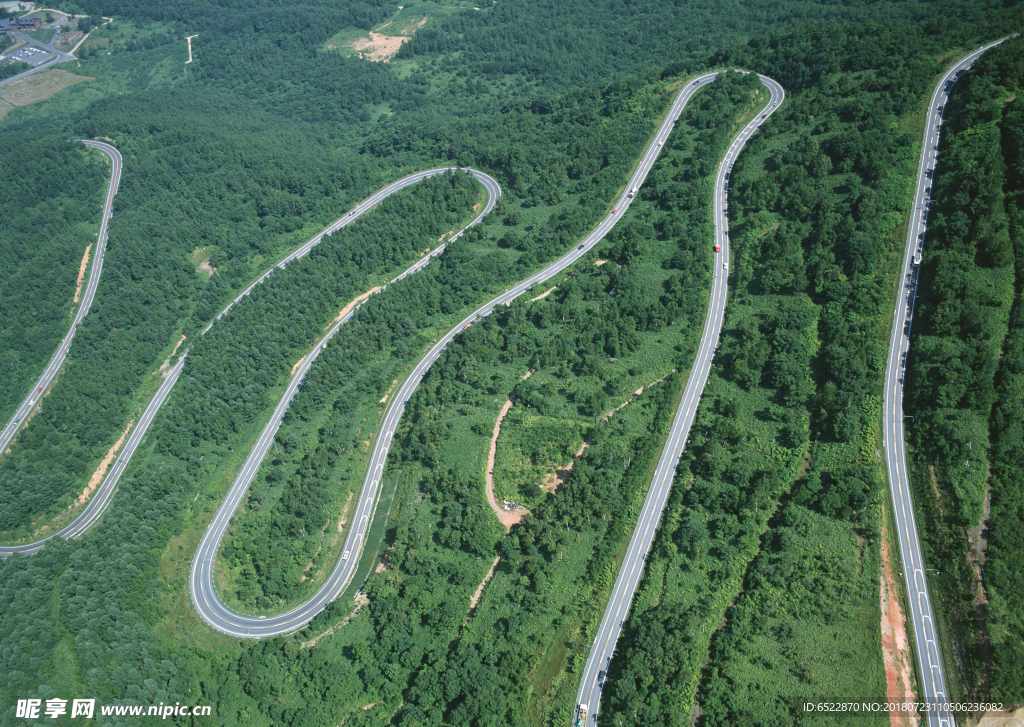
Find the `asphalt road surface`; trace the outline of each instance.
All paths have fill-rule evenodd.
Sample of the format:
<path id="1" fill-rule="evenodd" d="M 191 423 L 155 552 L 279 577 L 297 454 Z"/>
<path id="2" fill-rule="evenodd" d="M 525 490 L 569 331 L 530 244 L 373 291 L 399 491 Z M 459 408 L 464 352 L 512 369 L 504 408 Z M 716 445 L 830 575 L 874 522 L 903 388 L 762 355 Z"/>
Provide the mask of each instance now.
<path id="1" fill-rule="evenodd" d="M 190 593 L 196 610 L 209 625 L 222 632 L 239 637 L 273 635 L 288 632 L 304 626 L 346 588 L 358 561 L 356 548 L 361 545 L 375 506 L 379 480 L 379 472 L 370 486 L 364 487 L 345 549 L 354 551 L 350 559 L 341 558 L 323 587 L 307 602 L 283 615 L 263 618 L 236 614 L 221 603 L 213 586 L 214 563 L 221 539 L 272 444 L 286 412 L 312 365 L 340 327 L 355 315 L 358 305 L 336 323 L 301 362 L 291 379 L 270 420 L 265 427 L 213 520 L 206 530 L 192 563 L 190 582 Z M 311 247 L 327 235 L 373 207 L 384 197 L 427 177 L 446 172 L 448 169 L 435 169 L 409 176 L 391 185 L 362 203 L 351 212 L 283 261 L 279 266 L 308 252 Z M 477 217 L 450 240 L 456 239 L 493 209 L 502 191 L 495 179 L 473 169 L 472 174 L 486 187 L 488 201 Z M 446 243 L 418 261 L 391 282 L 396 282 L 421 269 L 445 249 Z M 251 285 L 234 303 L 251 290 Z"/>
<path id="2" fill-rule="evenodd" d="M 201 617 L 215 629 L 234 636 L 255 638 L 282 634 L 301 628 L 313 618 L 347 587 L 358 565 L 368 529 L 373 518 L 387 457 L 395 430 L 407 402 L 431 366 L 452 339 L 479 319 L 490 314 L 496 306 L 510 303 L 525 292 L 560 272 L 583 256 L 611 230 L 633 201 L 629 191 L 640 187 L 658 155 L 683 107 L 697 90 L 713 80 L 717 74 L 711 73 L 696 79 L 681 90 L 640 161 L 629 183 L 617 203 L 588 236 L 556 261 L 480 307 L 457 324 L 430 348 L 392 398 L 375 443 L 363 488 L 340 559 L 324 586 L 309 601 L 282 615 L 256 618 L 235 613 L 223 605 L 217 597 L 212 582 L 214 563 L 219 542 L 248 485 L 233 487 L 202 541 L 193 562 L 190 589 L 193 602 Z M 269 427 L 276 427 L 293 393 L 290 386 Z M 250 482 L 262 456 L 255 449 L 251 458 L 254 470 L 246 476 Z"/>
<path id="3" fill-rule="evenodd" d="M 685 446 L 710 370 L 718 342 L 726 306 L 729 244 L 727 216 L 727 192 L 732 166 L 746 142 L 783 102 L 785 94 L 779 83 L 764 76 L 758 76 L 771 93 L 769 101 L 734 139 L 719 166 L 714 189 L 713 210 L 715 225 L 715 243 L 721 251 L 715 254 L 713 281 L 706 321 L 696 358 L 648 492 L 585 667 L 576 705 L 586 705 L 586 725 L 596 725 L 604 681 L 603 673 L 607 671 L 642 573 L 663 510 L 667 501 L 678 462 Z M 699 78 L 687 87 L 694 90 L 714 79 L 713 74 Z"/>
<path id="4" fill-rule="evenodd" d="M 51 44 L 47 44 L 37 40 L 21 32 L 16 32 L 11 35 L 16 38 L 27 42 L 29 47 L 35 47 L 44 50 L 48 53 L 52 54 L 52 58 L 43 63 L 15 76 L 0 80 L 0 87 L 11 84 L 28 76 L 43 70 L 57 64 L 76 59 L 75 55 L 58 50 Z"/>
<path id="5" fill-rule="evenodd" d="M 14 415 L 0 433 L 0 456 L 4 453 L 19 429 L 27 420 L 29 416 L 56 376 L 65 359 L 79 324 L 88 312 L 94 297 L 101 274 L 109 221 L 112 211 L 112 203 L 118 189 L 122 167 L 122 158 L 117 149 L 106 143 L 90 140 L 82 140 L 87 146 L 98 149 L 108 155 L 112 162 L 112 172 L 104 207 L 90 274 L 83 293 L 82 300 L 69 331 L 63 339 L 40 378 L 34 383 L 30 392 L 19 407 Z"/>
<path id="6" fill-rule="evenodd" d="M 132 456 L 143 439 L 156 414 L 172 390 L 187 360 L 187 350 L 166 374 L 163 382 L 130 434 L 120 455 L 81 513 L 70 524 L 44 539 L 19 545 L 0 546 L 0 558 L 16 553 L 32 553 L 43 547 L 50 538 L 58 536 L 66 538 L 77 537 L 87 530 L 104 510 Z M 87 287 L 87 295 L 71 330 L 64 340 L 35 388 L 3 433 L 1 442 L 5 448 L 25 419 L 20 410 L 31 411 L 37 399 L 49 384 L 66 356 L 77 323 L 83 318 L 95 292 L 102 268 L 102 252 L 105 244 L 111 203 L 120 179 L 121 157 L 115 148 L 104 143 L 84 140 L 85 144 L 101 149 L 114 159 L 114 171 L 106 203 L 100 232 L 97 256 Z M 305 255 L 326 236 L 356 219 L 391 194 L 428 177 L 447 172 L 450 168 L 438 168 L 410 175 L 390 185 L 364 201 L 266 272 L 222 310 L 215 320 L 219 319 L 237 302 L 271 274 L 275 268 L 284 268 L 287 263 Z M 475 170 L 468 170 L 488 189 L 489 201 L 470 225 L 476 224 L 492 209 L 501 190 L 494 178 Z M 399 278 L 420 269 L 444 249 L 443 245 L 402 273 Z M 302 374 L 306 371 L 315 356 L 306 361 Z M 328 337 L 333 336 L 337 325 L 329 331 Z M 204 333 L 212 326 L 212 322 L 204 329 Z M 292 384 L 302 380 L 293 378 Z"/>
<path id="7" fill-rule="evenodd" d="M 932 95 L 924 135 L 924 148 L 920 159 L 913 211 L 909 228 L 902 271 L 900 291 L 896 305 L 885 377 L 884 404 L 884 445 L 904 576 L 913 627 L 916 652 L 921 671 L 920 688 L 924 691 L 919 700 L 928 704 L 927 717 L 929 727 L 952 726 L 955 722 L 947 703 L 948 697 L 927 581 L 927 571 L 919 544 L 906 464 L 902 402 L 906 360 L 919 270 L 918 257 L 923 246 L 930 193 L 933 182 L 943 111 L 953 84 L 984 52 L 1003 41 L 997 41 L 974 52 L 960 61 L 944 74 Z"/>

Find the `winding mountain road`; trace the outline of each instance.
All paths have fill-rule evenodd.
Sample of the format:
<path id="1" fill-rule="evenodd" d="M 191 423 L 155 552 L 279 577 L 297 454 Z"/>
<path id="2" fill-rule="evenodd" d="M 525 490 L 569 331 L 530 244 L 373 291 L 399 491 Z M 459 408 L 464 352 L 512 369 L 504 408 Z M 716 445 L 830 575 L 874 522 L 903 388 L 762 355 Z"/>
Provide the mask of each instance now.
<path id="1" fill-rule="evenodd" d="M 101 151 L 110 157 L 112 164 L 112 171 L 106 199 L 103 208 L 93 264 L 80 305 L 69 330 L 61 342 L 44 371 L 11 419 L 0 433 L 0 456 L 4 453 L 21 426 L 25 424 L 38 400 L 46 391 L 58 373 L 67 355 L 78 326 L 89 310 L 96 292 L 101 273 L 113 200 L 118 190 L 123 161 L 121 155 L 115 147 L 102 142 L 90 140 L 82 140 L 83 144 Z"/>
<path id="2" fill-rule="evenodd" d="M 356 569 L 374 511 L 393 435 L 410 396 L 448 343 L 466 327 L 578 261 L 606 236 L 634 201 L 629 191 L 640 188 L 687 101 L 718 75 L 710 72 L 687 84 L 676 97 L 616 205 L 577 246 L 546 267 L 478 308 L 446 333 L 417 364 L 391 400 L 383 420 L 341 558 L 323 587 L 307 602 L 283 615 L 260 619 L 235 613 L 221 603 L 212 585 L 217 547 L 275 437 L 283 416 L 307 372 L 330 339 L 355 311 L 336 322 L 300 365 L 242 469 L 204 535 L 193 560 L 189 589 L 196 611 L 213 629 L 238 637 L 257 638 L 287 633 L 303 627 L 347 587 Z M 902 386 L 918 270 L 915 260 L 927 221 L 927 198 L 934 169 L 942 110 L 953 82 L 993 43 L 964 58 L 944 75 L 931 99 L 915 198 L 915 211 L 909 231 L 885 381 L 885 447 L 898 532 L 925 698 L 932 707 L 928 714 L 929 725 L 952 725 L 923 562 L 917 537 L 903 447 Z M 629 609 L 703 391 L 718 343 L 726 303 L 729 243 L 726 209 L 728 178 L 734 161 L 751 135 L 783 103 L 784 91 L 776 81 L 760 76 L 771 95 L 767 106 L 735 137 L 717 171 L 714 200 L 715 240 L 718 245 L 709 308 L 697 357 L 584 671 L 577 703 L 586 705 L 587 723 L 596 725 L 603 679 Z M 30 394 L 0 434 L 0 453 L 6 448 L 62 365 L 77 327 L 91 305 L 101 273 L 111 207 L 120 179 L 122 160 L 114 146 L 85 139 L 84 143 L 107 154 L 114 162 L 94 262 L 81 304 L 72 326 Z M 0 556 L 35 552 L 51 537 L 77 537 L 99 518 L 131 457 L 178 378 L 187 358 L 187 350 L 170 370 L 109 473 L 82 513 L 71 524 L 45 539 L 28 544 L 0 547 Z M 274 266 L 281 269 L 333 233 L 402 188 L 449 169 L 438 168 L 411 175 L 379 191 Z M 501 191 L 496 181 L 481 172 L 470 170 L 488 191 L 489 201 L 471 226 L 492 210 Z M 444 250 L 443 244 L 394 280 L 416 272 Z M 230 303 L 216 320 L 274 271 L 272 267 Z"/>
<path id="3" fill-rule="evenodd" d="M 927 704 L 926 714 L 929 727 L 951 727 L 956 723 L 948 705 L 948 695 L 927 581 L 927 570 L 920 548 L 906 462 L 902 404 L 906 362 L 919 270 L 920 251 L 923 247 L 932 181 L 935 169 L 943 111 L 948 100 L 949 93 L 956 81 L 982 54 L 1003 41 L 997 41 L 981 48 L 962 59 L 943 75 L 936 87 L 929 104 L 914 200 L 904 257 L 899 295 L 896 304 L 884 384 L 884 445 L 905 583 L 907 591 L 918 663 L 921 671 L 919 688 L 923 691 L 921 702 Z"/>
<path id="4" fill-rule="evenodd" d="M 749 138 L 780 106 L 785 96 L 783 88 L 769 77 L 758 76 L 771 95 L 768 102 L 733 140 L 718 168 L 714 189 L 713 212 L 715 227 L 715 243 L 722 250 L 715 255 L 715 266 L 708 310 L 698 352 L 648 492 L 584 669 L 577 700 L 577 723 L 580 715 L 585 713 L 585 725 L 596 725 L 605 676 L 641 577 L 644 565 L 670 492 L 676 469 L 683 451 L 707 381 L 723 323 L 727 294 L 729 242 L 727 214 L 727 195 L 729 178 L 733 164 Z M 695 90 L 712 81 L 715 73 L 697 78 L 688 88 Z"/>
<path id="5" fill-rule="evenodd" d="M 81 513 L 68 525 L 45 538 L 25 544 L 0 546 L 0 557 L 38 551 L 53 537 L 73 538 L 83 534 L 96 520 L 106 507 L 122 474 L 160 408 L 166 400 L 178 379 L 187 359 L 187 350 L 168 371 L 156 394 L 147 406 L 114 464 Z M 70 332 L 64 339 L 34 390 L 5 429 L 0 442 L 5 448 L 26 418 L 21 412 L 30 412 L 36 401 L 52 380 L 66 356 L 78 322 L 83 318 L 94 295 L 100 276 L 112 201 L 119 183 L 121 170 L 121 156 L 115 148 L 102 142 L 83 140 L 85 144 L 102 150 L 114 159 L 114 168 L 101 226 L 97 255 L 81 307 Z M 347 225 L 396 192 L 429 177 L 448 172 L 451 168 L 445 167 L 418 172 L 398 180 L 365 200 L 269 269 L 226 306 L 202 332 L 207 332 L 233 305 L 247 295 L 276 269 L 284 269 L 288 263 L 305 255 L 326 236 Z M 483 184 L 488 194 L 488 201 L 477 216 L 455 239 L 491 211 L 501 193 L 500 186 L 492 177 L 476 170 L 466 170 Z M 291 382 L 283 400 L 286 408 L 309 366 L 315 358 L 308 356 Z M 401 274 L 396 280 L 421 269 L 435 256 L 443 252 L 445 245 L 441 245 Z M 336 332 L 337 328 L 351 317 L 351 313 L 334 325 L 317 347 L 314 353 Z M 264 443 L 263 454 L 274 439 L 272 432 L 268 440 L 261 436 L 259 447 Z M 280 413 L 271 422 L 280 422 Z"/>
<path id="6" fill-rule="evenodd" d="M 715 79 L 717 73 L 709 73 L 690 83 L 680 91 L 653 138 L 616 205 L 578 245 L 544 268 L 480 307 L 457 324 L 430 348 L 392 398 L 374 446 L 366 478 L 343 550 L 343 554 L 324 586 L 309 600 L 285 614 L 269 617 L 244 616 L 228 609 L 218 598 L 213 585 L 213 575 L 217 549 L 230 520 L 269 445 L 257 445 L 238 480 L 246 485 L 236 484 L 204 536 L 192 565 L 190 592 L 196 610 L 210 626 L 221 632 L 240 637 L 263 637 L 283 634 L 301 628 L 313 618 L 346 588 L 357 567 L 374 510 L 394 432 L 409 399 L 433 363 L 451 340 L 475 321 L 490 314 L 496 306 L 509 304 L 523 293 L 560 272 L 588 253 L 590 249 L 604 238 L 629 207 L 634 199 L 629 192 L 640 187 L 658 156 L 683 107 L 698 89 Z M 268 428 L 279 422 L 291 394 L 286 395 Z"/>

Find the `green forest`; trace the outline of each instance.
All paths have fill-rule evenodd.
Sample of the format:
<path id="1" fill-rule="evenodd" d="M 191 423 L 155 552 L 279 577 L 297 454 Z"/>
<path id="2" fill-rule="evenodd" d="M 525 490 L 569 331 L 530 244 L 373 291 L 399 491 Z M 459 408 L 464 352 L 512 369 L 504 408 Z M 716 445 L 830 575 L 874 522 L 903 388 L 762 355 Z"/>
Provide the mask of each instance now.
<path id="1" fill-rule="evenodd" d="M 0 134 L 0 153 L 6 160 L 31 155 L 31 172 L 9 162 L 0 166 L 0 205 L 5 220 L 0 228 L 0 265 L 5 273 L 0 279 L 0 417 L 5 423 L 32 389 L 32 385 L 69 329 L 75 307 L 73 302 L 80 265 L 87 246 L 95 254 L 95 238 L 110 172 L 107 157 L 89 150 L 80 144 L 52 134 L 42 138 L 24 134 Z"/>
<path id="2" fill-rule="evenodd" d="M 802 701 L 886 701 L 878 586 L 888 496 L 879 446 L 881 380 L 927 98 L 947 64 L 981 44 L 1019 29 L 1020 5 L 1010 2 L 761 2 L 725 9 L 686 2 L 482 4 L 435 11 L 388 64 L 325 51 L 333 35 L 385 30 L 399 6 L 378 0 L 260 4 L 75 0 L 62 10 L 111 18 L 66 70 L 92 79 L 0 119 L 0 415 L 9 417 L 67 329 L 81 255 L 95 238 L 110 165 L 76 139 L 107 137 L 125 157 L 99 291 L 55 386 L 0 462 L 0 542 L 24 541 L 70 517 L 90 475 L 157 390 L 160 366 L 189 349 L 188 363 L 98 523 L 81 538 L 0 561 L 0 725 L 19 725 L 17 699 L 95 698 L 102 704 L 211 704 L 213 725 L 551 725 L 571 722 L 581 672 L 697 348 L 713 271 L 712 179 L 727 144 L 768 98 L 755 75 L 726 74 L 691 100 L 632 207 L 595 252 L 456 337 L 412 396 L 395 436 L 370 537 L 349 590 L 297 634 L 257 642 L 220 636 L 195 615 L 187 580 L 196 545 L 281 395 L 290 372 L 347 302 L 390 279 L 473 217 L 483 192 L 468 174 L 445 174 L 399 193 L 265 281 L 202 336 L 204 325 L 261 273 L 375 191 L 410 172 L 444 164 L 471 165 L 497 177 L 504 192 L 496 210 L 422 271 L 368 298 L 311 367 L 218 557 L 217 590 L 228 605 L 247 613 L 283 612 L 306 599 L 336 562 L 385 403 L 437 336 L 479 305 L 572 248 L 610 210 L 678 88 L 707 69 L 742 68 L 770 75 L 786 88 L 787 101 L 749 141 L 730 176 L 730 293 L 720 350 L 602 697 L 601 724 L 832 724 L 801 712 Z M 951 563 L 937 600 L 944 649 L 966 654 L 951 685 L 956 700 L 1021 702 L 1020 484 L 1022 320 L 1020 313 L 1021 41 L 992 50 L 958 84 L 948 111 L 907 382 L 908 432 L 928 559 Z M 497 439 L 496 490 L 531 512 L 506 533 L 489 507 L 483 489 L 492 432 L 504 402 L 512 402 Z M 968 534 L 987 516 L 982 621 L 970 612 Z M 929 467 L 935 469 L 939 498 L 928 498 Z"/>
<path id="3" fill-rule="evenodd" d="M 934 192 L 935 201 L 925 243 L 909 365 L 907 408 L 916 417 L 908 431 L 918 456 L 914 457 L 916 493 L 931 526 L 923 542 L 931 558 L 946 564 L 941 582 L 949 607 L 945 628 L 965 656 L 960 669 L 962 680 L 978 690 L 991 690 L 992 698 L 1014 703 L 1024 700 L 1021 633 L 1024 620 L 1024 599 L 1018 565 L 1024 552 L 1019 526 L 1024 500 L 1021 484 L 1023 402 L 1021 398 L 1022 367 L 1020 298 L 1024 261 L 1024 113 L 1017 96 L 1024 87 L 1024 41 L 1012 39 L 983 56 L 955 86 L 947 106 Z M 985 604 L 977 607 L 983 571 Z"/>

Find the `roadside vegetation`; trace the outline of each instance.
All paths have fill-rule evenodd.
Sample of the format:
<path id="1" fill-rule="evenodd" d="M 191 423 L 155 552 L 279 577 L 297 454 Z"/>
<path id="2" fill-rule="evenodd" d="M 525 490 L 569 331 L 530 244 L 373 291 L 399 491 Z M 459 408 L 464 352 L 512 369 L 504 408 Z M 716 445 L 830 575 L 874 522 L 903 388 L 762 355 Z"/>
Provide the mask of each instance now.
<path id="1" fill-rule="evenodd" d="M 21 133 L 0 135 L 0 155 L 7 161 L 0 166 L 0 206 L 5 220 L 0 227 L 0 287 L 0 420 L 5 424 L 30 391 L 32 385 L 70 327 L 77 277 L 87 245 L 93 250 L 110 173 L 106 157 L 85 148 L 83 144 L 53 136 Z M 17 163 L 30 150 L 30 163 Z M 51 452 L 42 457 L 47 460 L 60 458 Z"/>
<path id="2" fill-rule="evenodd" d="M 631 614 L 626 637 L 611 668 L 603 709 L 605 720 L 640 715 L 645 724 L 675 724 L 699 707 L 703 725 L 799 723 L 822 718 L 804 714 L 801 704 L 841 692 L 854 700 L 880 701 L 887 695 L 879 637 L 879 536 L 888 499 L 879 452 L 880 393 L 898 268 L 918 160 L 919 109 L 940 69 L 937 43 L 909 24 L 887 27 L 847 25 L 842 34 L 815 27 L 779 31 L 721 59 L 772 73 L 788 91 L 787 103 L 750 142 L 732 172 L 729 198 L 733 286 L 719 356 L 691 439 L 690 454 L 681 464 L 667 516 Z M 891 59 L 884 70 L 868 60 L 875 54 Z"/>
<path id="3" fill-rule="evenodd" d="M 341 328 L 310 370 L 239 515 L 232 524 L 218 565 L 234 571 L 227 585 L 220 588 L 234 608 L 265 611 L 303 600 L 318 588 L 335 563 L 351 520 L 343 515 L 351 496 L 358 497 L 384 408 L 380 402 L 411 361 L 417 359 L 439 323 L 457 315 L 468 297 L 471 302 L 502 262 L 485 244 L 472 249 L 454 242 L 440 260 L 414 276 L 389 286 L 388 295 L 365 300 L 355 318 Z M 375 210 L 338 231 L 306 257 L 293 263 L 258 295 L 256 302 L 223 321 L 225 330 L 197 349 L 195 369 L 190 360 L 188 376 L 203 389 L 220 392 L 217 400 L 183 411 L 178 428 L 195 434 L 168 447 L 179 457 L 186 456 L 194 441 L 219 437 L 214 431 L 197 431 L 188 424 L 211 419 L 208 412 L 222 409 L 239 424 L 220 430 L 220 439 L 246 425 L 225 403 L 241 395 L 249 404 L 241 409 L 262 412 L 268 399 L 274 401 L 292 363 L 302 358 L 347 303 L 369 289 L 382 286 L 438 243 L 438 238 L 463 227 L 475 216 L 474 207 L 487 201 L 481 186 L 464 172 L 430 178 L 387 199 Z M 260 356 L 243 369 L 227 361 L 236 341 L 262 340 Z M 226 367 L 240 387 L 238 393 L 220 383 Z M 283 343 L 276 352 L 268 344 L 279 335 Z M 269 368 L 278 372 L 273 378 L 260 375 Z"/>
<path id="4" fill-rule="evenodd" d="M 1020 587 L 1019 568 L 1024 546 L 1019 534 L 1024 495 L 1020 485 L 1023 406 L 1021 398 L 1021 271 L 1024 267 L 1024 114 L 1020 100 L 1024 42 L 1013 38 L 983 56 L 955 86 L 946 108 L 930 223 L 925 243 L 908 370 L 906 411 L 915 417 L 909 429 L 916 500 L 926 517 L 923 542 L 929 564 L 937 570 L 944 634 L 956 643 L 962 658 L 950 663 L 971 700 L 1024 702 L 1021 627 L 1024 622 L 1024 594 Z"/>
<path id="5" fill-rule="evenodd" d="M 753 79 L 732 78 L 700 93 L 634 205 L 598 254 L 578 263 L 545 299 L 524 298 L 471 327 L 439 358 L 401 424 L 373 537 L 352 590 L 296 635 L 255 643 L 222 637 L 200 622 L 189 600 L 187 578 L 197 542 L 263 426 L 290 369 L 342 306 L 424 245 L 422 237 L 394 239 L 394 251 L 363 261 L 355 248 L 386 242 L 355 235 L 270 279 L 201 340 L 197 332 L 253 277 L 388 181 L 441 162 L 472 165 L 495 175 L 506 192 L 498 211 L 426 270 L 364 303 L 344 346 L 329 346 L 301 391 L 224 557 L 235 603 L 262 612 L 291 604 L 314 584 L 302 577 L 325 522 L 335 528 L 381 398 L 445 321 L 553 259 L 589 230 L 623 186 L 679 80 L 708 67 L 743 67 L 777 77 L 791 95 L 787 105 L 754 139 L 735 169 L 730 213 L 735 255 L 728 327 L 695 438 L 662 535 L 606 691 L 602 723 L 636 711 L 685 724 L 694 698 L 717 723 L 741 723 L 767 660 L 778 659 L 801 677 L 773 682 L 763 713 L 784 724 L 793 700 L 825 693 L 814 662 L 799 672 L 823 633 L 851 640 L 849 650 L 831 650 L 837 691 L 880 694 L 877 600 L 877 522 L 885 494 L 875 458 L 879 384 L 891 311 L 892 275 L 920 134 L 911 119 L 947 53 L 1005 33 L 1021 8 L 947 1 L 935 4 L 782 3 L 740 16 L 644 1 L 627 9 L 604 2 L 467 8 L 422 26 L 391 63 L 371 63 L 323 49 L 336 34 L 376 29 L 399 12 L 391 2 L 338 3 L 283 1 L 243 7 L 184 1 L 79 0 L 78 8 L 100 23 L 75 72 L 97 79 L 6 115 L 3 139 L 110 137 L 126 158 L 100 291 L 57 387 L 0 465 L 0 498 L 15 520 L 2 537 L 25 536 L 75 495 L 159 382 L 159 368 L 184 334 L 194 356 L 98 524 L 82 538 L 0 562 L 0 723 L 12 722 L 17 698 L 94 695 L 102 703 L 212 703 L 219 725 L 565 724 L 585 656 L 700 333 L 711 261 L 710 176 L 739 117 L 753 112 Z M 519 491 L 532 514 L 506 536 L 483 498 L 483 471 L 495 417 L 510 394 L 514 405 L 498 449 L 518 469 L 502 486 Z M 538 494 L 535 479 L 581 440 L 589 443 L 556 495 Z M 708 612 L 659 610 L 658 598 L 685 607 L 681 574 L 716 597 Z M 101 199 L 105 169 L 91 162 L 93 183 L 44 195 Z M 822 634 L 791 614 L 806 613 L 807 597 L 822 605 Z M 659 644 L 671 654 L 656 684 L 642 671 L 659 660 L 647 647 Z M 1005 565 L 1003 621 L 1013 628 L 1014 581 Z M 498 555 L 501 559 L 472 614 L 468 602 Z M 452 227 L 470 214 L 452 188 Z M 804 580 L 785 594 L 777 581 L 790 569 Z M 351 259 L 338 281 L 315 277 Z M 570 442 L 546 434 L 565 425 L 576 433 Z M 394 232 L 417 234 L 411 213 Z M 760 622 L 754 613 L 769 600 L 777 609 Z M 748 695 L 744 705 L 725 700 L 729 690 Z M 36 487 L 47 496 L 14 498 Z"/>

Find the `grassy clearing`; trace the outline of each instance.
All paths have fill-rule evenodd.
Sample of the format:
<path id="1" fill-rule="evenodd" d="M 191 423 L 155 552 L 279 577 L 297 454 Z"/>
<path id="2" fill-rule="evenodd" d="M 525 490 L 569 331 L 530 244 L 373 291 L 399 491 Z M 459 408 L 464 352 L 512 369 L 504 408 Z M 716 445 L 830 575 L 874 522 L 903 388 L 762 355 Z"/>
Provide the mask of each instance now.
<path id="1" fill-rule="evenodd" d="M 403 44 L 418 31 L 437 19 L 457 13 L 474 10 L 470 3 L 463 6 L 443 5 L 432 2 L 415 2 L 403 6 L 392 16 L 368 32 L 360 28 L 350 27 L 341 29 L 321 46 L 324 51 L 341 53 L 346 56 L 356 56 L 375 61 L 390 60 Z"/>
<path id="2" fill-rule="evenodd" d="M 31 75 L 0 88 L 0 99 L 14 107 L 22 107 L 43 101 L 72 86 L 81 83 L 95 80 L 94 78 L 74 74 L 62 69 L 51 68 Z"/>

